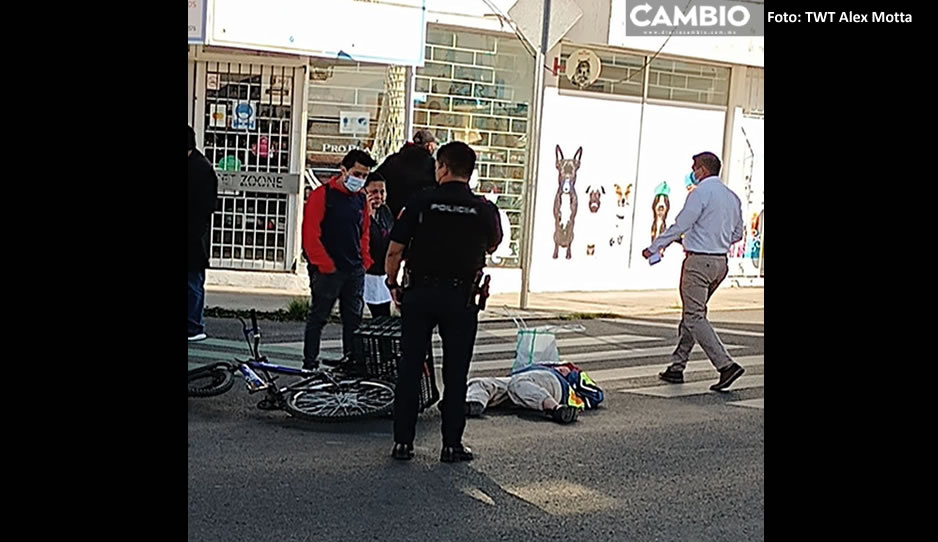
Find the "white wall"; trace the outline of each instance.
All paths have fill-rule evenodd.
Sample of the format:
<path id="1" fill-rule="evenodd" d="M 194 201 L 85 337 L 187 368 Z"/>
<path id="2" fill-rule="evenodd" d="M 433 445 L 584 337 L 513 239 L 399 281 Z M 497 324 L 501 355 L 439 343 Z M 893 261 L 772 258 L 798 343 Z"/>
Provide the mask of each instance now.
<path id="1" fill-rule="evenodd" d="M 564 37 L 568 40 L 579 43 L 590 43 L 603 44 L 608 43 L 610 18 L 611 14 L 611 0 L 575 0 L 582 11 L 583 15 Z"/>
<path id="2" fill-rule="evenodd" d="M 520 268 L 502 268 L 488 267 L 484 269 L 485 273 L 491 275 L 490 290 L 490 294 L 516 293 L 520 291 L 521 272 Z"/>
<path id="3" fill-rule="evenodd" d="M 394 2 L 383 0 L 367 3 L 350 0 L 334 0 L 315 2 L 307 0 L 214 0 L 207 42 L 214 45 L 318 56 L 333 57 L 341 51 L 361 61 L 421 65 L 423 57 L 423 40 L 426 30 L 422 0 L 398 0 Z M 386 39 L 388 28 L 396 32 L 394 39 Z"/>
<path id="4" fill-rule="evenodd" d="M 614 183 L 624 187 L 634 183 L 639 131 L 640 103 L 579 96 L 561 96 L 555 88 L 547 88 L 545 94 L 532 256 L 531 291 L 611 290 L 624 288 L 622 277 L 628 261 L 628 242 L 634 193 L 630 199 L 630 205 L 621 210 L 616 205 Z M 573 229 L 572 258 L 566 260 L 566 249 L 560 247 L 557 260 L 553 258 L 555 221 L 553 211 L 554 200 L 558 189 L 558 173 L 555 155 L 557 144 L 561 147 L 565 158 L 572 158 L 579 147 L 583 148 L 575 189 L 579 200 Z M 591 213 L 588 206 L 589 198 L 586 188 L 605 187 L 598 213 Z M 609 247 L 609 239 L 622 234 L 624 243 Z M 587 255 L 587 244 L 595 244 L 595 255 Z M 625 220 L 619 221 L 615 214 L 623 212 Z"/>
<path id="5" fill-rule="evenodd" d="M 693 155 L 708 150 L 720 154 L 723 138 L 724 112 L 658 105 L 645 105 L 638 183 L 635 179 L 641 103 L 560 94 L 554 89 L 546 89 L 545 95 L 532 259 L 531 292 L 584 291 L 673 288 L 679 279 L 684 250 L 679 244 L 669 247 L 662 262 L 652 268 L 640 254 L 651 242 L 652 210 L 655 188 L 664 180 L 670 185 L 670 210 L 666 222 L 670 226 L 683 206 L 687 194 L 683 179 L 690 172 Z M 579 201 L 576 215 L 571 260 L 565 259 L 566 249 L 561 248 L 554 260 L 554 226 L 553 203 L 558 187 L 555 148 L 559 143 L 565 158 L 571 158 L 581 145 L 583 150 L 575 188 Z M 621 212 L 616 200 L 614 184 L 634 186 L 621 222 L 617 217 Z M 598 213 L 589 212 L 587 188 L 605 187 Z M 635 217 L 631 268 L 628 255 L 633 209 Z M 595 254 L 587 255 L 587 244 L 595 244 Z M 623 236 L 622 245 L 617 244 L 620 232 Z M 609 247 L 610 237 L 616 242 Z"/>
<path id="6" fill-rule="evenodd" d="M 670 210 L 665 224 L 670 227 L 683 207 L 687 196 L 684 179 L 691 170 L 693 155 L 708 151 L 721 155 L 725 112 L 661 105 L 646 105 L 644 114 L 639 181 L 636 196 L 635 236 L 628 288 L 673 288 L 678 282 L 684 255 L 681 244 L 673 244 L 666 250 L 663 260 L 655 266 L 649 266 L 640 253 L 651 244 L 651 230 L 653 219 L 652 205 L 655 189 L 662 181 L 667 181 L 670 188 Z"/>

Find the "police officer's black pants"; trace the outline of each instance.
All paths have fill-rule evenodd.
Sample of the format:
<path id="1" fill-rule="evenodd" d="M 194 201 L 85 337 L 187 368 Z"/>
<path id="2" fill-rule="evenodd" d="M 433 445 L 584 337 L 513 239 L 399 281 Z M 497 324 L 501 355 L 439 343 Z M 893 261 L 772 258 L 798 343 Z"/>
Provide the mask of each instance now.
<path id="1" fill-rule="evenodd" d="M 474 304 L 468 308 L 469 286 L 458 287 L 433 286 L 408 289 L 405 293 L 401 310 L 402 316 L 402 355 L 398 365 L 398 381 L 396 387 L 394 407 L 394 441 L 400 443 L 413 443 L 418 413 L 419 383 L 434 327 L 438 325 L 443 345 L 443 359 L 442 366 L 444 389 L 441 407 L 442 415 L 442 436 L 443 446 L 459 446 L 465 427 L 465 403 L 467 388 L 467 380 L 478 324 L 478 309 Z"/>

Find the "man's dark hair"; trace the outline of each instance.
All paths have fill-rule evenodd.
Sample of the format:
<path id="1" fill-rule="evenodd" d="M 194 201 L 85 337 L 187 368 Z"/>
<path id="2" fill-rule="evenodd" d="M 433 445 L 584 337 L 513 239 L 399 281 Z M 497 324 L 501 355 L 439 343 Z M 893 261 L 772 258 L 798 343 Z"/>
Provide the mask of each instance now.
<path id="1" fill-rule="evenodd" d="M 357 163 L 369 168 L 376 167 L 377 163 L 367 152 L 357 149 L 353 149 L 346 154 L 341 163 L 347 170 L 351 169 Z"/>
<path id="2" fill-rule="evenodd" d="M 439 148 L 437 152 L 437 161 L 449 168 L 453 175 L 468 179 L 472 174 L 475 168 L 476 158 L 476 153 L 464 142 L 454 141 Z"/>
<path id="3" fill-rule="evenodd" d="M 721 169 L 721 162 L 717 156 L 710 152 L 704 152 L 693 157 L 694 160 L 704 167 L 714 176 L 719 176 Z"/>
<path id="4" fill-rule="evenodd" d="M 380 174 L 376 172 L 371 172 L 368 176 L 364 185 L 364 187 L 368 187 L 370 183 L 377 182 L 386 182 L 386 179 Z"/>
<path id="5" fill-rule="evenodd" d="M 195 133 L 192 127 L 188 126 L 188 150 L 195 150 L 196 144 L 195 137 Z"/>

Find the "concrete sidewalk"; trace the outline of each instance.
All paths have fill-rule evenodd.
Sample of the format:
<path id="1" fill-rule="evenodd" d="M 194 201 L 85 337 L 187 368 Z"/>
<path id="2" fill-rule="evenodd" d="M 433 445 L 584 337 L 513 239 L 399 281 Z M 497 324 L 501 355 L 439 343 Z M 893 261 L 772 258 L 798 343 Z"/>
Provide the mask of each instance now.
<path id="1" fill-rule="evenodd" d="M 493 295 L 488 299 L 487 309 L 480 314 L 480 321 L 508 320 L 504 307 L 508 307 L 511 312 L 526 319 L 568 317 L 572 315 L 597 314 L 609 314 L 623 317 L 680 315 L 681 301 L 677 288 L 665 290 L 585 292 L 533 293 L 529 295 L 528 311 L 519 311 L 519 293 Z M 263 312 L 270 312 L 286 308 L 290 301 L 297 298 L 309 299 L 307 293 L 278 290 L 235 288 L 215 286 L 206 286 L 206 306 L 234 310 L 245 310 L 253 308 Z M 724 286 L 715 293 L 708 306 L 710 311 L 728 311 L 764 309 L 764 287 L 740 288 Z"/>

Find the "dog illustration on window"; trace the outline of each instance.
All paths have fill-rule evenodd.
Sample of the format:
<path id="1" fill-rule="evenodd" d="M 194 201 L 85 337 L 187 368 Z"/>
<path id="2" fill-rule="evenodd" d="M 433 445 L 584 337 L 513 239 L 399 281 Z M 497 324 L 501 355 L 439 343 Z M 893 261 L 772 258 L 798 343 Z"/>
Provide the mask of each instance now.
<path id="1" fill-rule="evenodd" d="M 629 205 L 629 198 L 631 194 L 633 184 L 628 184 L 624 190 L 620 184 L 614 184 L 614 188 L 616 193 L 617 205 L 618 207 L 623 208 Z"/>
<path id="2" fill-rule="evenodd" d="M 667 225 L 666 221 L 670 208 L 670 204 L 669 199 L 670 189 L 666 181 L 658 185 L 655 190 L 655 195 L 652 202 L 653 218 L 653 223 L 651 229 L 651 240 L 653 243 L 655 239 L 666 231 Z"/>
<path id="3" fill-rule="evenodd" d="M 566 259 L 572 259 L 572 243 L 574 236 L 574 226 L 578 205 L 578 201 L 575 189 L 576 176 L 579 168 L 583 149 L 579 147 L 572 159 L 565 159 L 560 146 L 555 145 L 556 166 L 558 173 L 558 187 L 554 198 L 553 211 L 555 222 L 555 229 L 553 237 L 555 246 L 552 259 L 558 259 L 560 246 L 566 248 Z"/>

